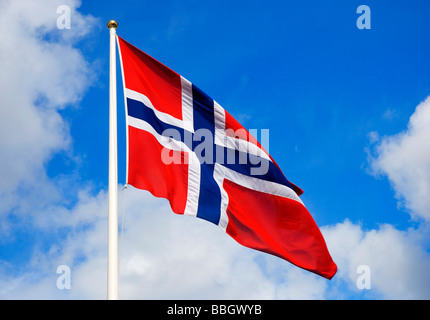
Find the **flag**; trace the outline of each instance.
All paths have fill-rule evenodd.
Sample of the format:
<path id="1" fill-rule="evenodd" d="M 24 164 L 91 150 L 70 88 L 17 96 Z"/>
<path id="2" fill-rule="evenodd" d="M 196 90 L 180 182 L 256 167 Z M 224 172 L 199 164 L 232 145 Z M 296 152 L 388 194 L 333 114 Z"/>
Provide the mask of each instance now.
<path id="1" fill-rule="evenodd" d="M 336 274 L 337 268 L 329 253 L 324 239 L 317 225 L 299 197 L 304 192 L 287 179 L 269 153 L 248 131 L 214 100 L 188 80 L 121 38 L 117 36 L 122 69 L 126 107 L 127 141 L 127 184 L 151 192 L 154 196 L 168 199 L 173 213 L 201 218 L 217 225 L 239 243 L 247 247 L 271 254 L 286 260 L 299 267 L 330 279 Z"/>

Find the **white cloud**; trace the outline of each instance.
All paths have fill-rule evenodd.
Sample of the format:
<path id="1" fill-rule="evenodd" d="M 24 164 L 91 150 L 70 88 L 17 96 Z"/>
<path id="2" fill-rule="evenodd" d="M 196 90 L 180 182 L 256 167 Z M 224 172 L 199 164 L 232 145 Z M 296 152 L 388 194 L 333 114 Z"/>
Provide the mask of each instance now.
<path id="1" fill-rule="evenodd" d="M 0 160 L 0 199 L 9 199 L 19 184 L 40 179 L 43 174 L 43 166 L 56 151 L 69 149 L 71 140 L 68 125 L 57 111 L 80 100 L 92 77 L 88 63 L 74 45 L 94 25 L 95 19 L 90 16 L 83 16 L 77 11 L 78 1 L 47 0 L 43 1 L 25 0 L 15 1 L 1 0 L 0 5 L 0 24 L 7 27 L 7 31 L 0 34 L 0 78 L 0 149 L 2 153 Z M 56 23 L 58 16 L 56 9 L 60 4 L 68 4 L 71 9 L 71 17 L 75 27 L 86 23 L 86 28 L 66 30 L 58 30 Z M 6 211 L 11 208 L 3 205 L 0 211 Z"/>
<path id="2" fill-rule="evenodd" d="M 392 136 L 386 136 L 379 139 L 374 149 L 375 155 L 370 158 L 370 163 L 375 174 L 382 174 L 387 176 L 392 185 L 401 204 L 409 210 L 414 218 L 419 218 L 429 221 L 430 215 L 430 170 L 430 96 L 427 99 L 418 105 L 414 113 L 410 118 L 407 130 Z M 373 132 L 372 137 L 374 142 L 377 135 Z"/>
<path id="3" fill-rule="evenodd" d="M 377 229 L 366 231 L 359 225 L 354 224 L 347 220 L 334 226 L 324 228 L 324 234 L 325 238 L 339 269 L 336 277 L 340 278 L 347 284 L 352 292 L 360 292 L 356 285 L 359 274 L 356 269 L 361 265 L 368 266 L 370 271 L 371 289 L 367 292 L 363 292 L 371 298 L 386 299 L 428 299 L 430 295 L 430 276 L 428 272 L 430 268 L 430 257 L 425 248 L 425 244 L 419 241 L 425 231 L 412 229 L 405 231 L 400 231 L 389 225 L 383 225 Z"/>
<path id="4" fill-rule="evenodd" d="M 430 267 L 430 257 L 426 249 L 428 236 L 428 229 L 430 217 L 430 157 L 430 96 L 418 105 L 410 118 L 406 130 L 394 135 L 380 137 L 377 132 L 372 132 L 369 136 L 373 149 L 369 153 L 369 161 L 373 174 L 386 176 L 394 189 L 395 196 L 398 200 L 399 207 L 404 208 L 410 213 L 411 217 L 420 223 L 419 228 L 400 231 L 389 225 L 384 225 L 378 230 L 372 230 L 364 233 L 355 228 L 351 228 L 351 224 L 345 223 L 343 227 L 337 226 L 338 232 L 342 229 L 349 229 L 347 232 L 356 236 L 355 244 L 351 246 L 349 252 L 355 254 L 349 258 L 349 267 L 351 268 L 358 263 L 358 259 L 367 260 L 372 264 L 375 285 L 385 297 L 406 299 L 411 298 L 429 298 L 430 294 L 429 286 L 430 278 L 427 271 Z"/>
<path id="5" fill-rule="evenodd" d="M 83 191 L 78 199 L 78 204 L 71 210 L 67 209 L 63 188 L 59 188 L 56 182 L 47 177 L 45 166 L 54 153 L 64 150 L 70 151 L 71 139 L 68 123 L 61 117 L 59 110 L 79 102 L 94 77 L 89 63 L 75 45 L 89 32 L 93 29 L 96 19 L 88 15 L 84 16 L 77 11 L 81 1 L 69 0 L 0 0 L 0 23 L 7 28 L 0 35 L 0 151 L 0 215 L 2 219 L 0 243 L 8 250 L 7 244 L 16 241 L 24 242 L 28 239 L 18 240 L 17 230 L 22 233 L 27 231 L 29 235 L 45 232 L 34 245 L 26 261 L 23 257 L 18 266 L 12 261 L 0 261 L 0 281 L 2 289 L 0 295 L 8 298 L 8 292 L 17 296 L 38 298 L 39 294 L 35 291 L 31 294 L 33 288 L 40 289 L 40 281 L 44 281 L 46 275 L 52 275 L 49 271 L 49 258 L 54 256 L 55 250 L 59 250 L 58 243 L 52 246 L 48 252 L 43 247 L 43 237 L 57 241 L 67 236 L 58 233 L 65 228 L 82 228 L 87 223 L 94 222 L 99 213 L 83 217 L 79 215 L 83 207 L 88 214 L 87 202 Z M 72 28 L 68 30 L 58 30 L 57 25 L 57 9 L 58 5 L 68 5 L 71 10 Z M 91 195 L 91 203 L 96 203 L 99 197 Z M 9 221 L 9 216 L 13 216 L 18 223 Z"/>

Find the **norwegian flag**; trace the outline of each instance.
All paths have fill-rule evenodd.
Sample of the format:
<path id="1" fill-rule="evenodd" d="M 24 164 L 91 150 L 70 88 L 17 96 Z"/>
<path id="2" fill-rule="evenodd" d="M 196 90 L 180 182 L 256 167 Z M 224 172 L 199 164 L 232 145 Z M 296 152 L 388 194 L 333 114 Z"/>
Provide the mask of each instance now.
<path id="1" fill-rule="evenodd" d="M 242 245 L 280 257 L 300 267 L 331 280 L 337 269 L 328 251 L 320 230 L 298 196 L 304 191 L 288 181 L 276 163 L 253 136 L 216 102 L 189 81 L 121 38 L 117 36 L 122 68 L 126 103 L 127 141 L 127 183 L 137 188 L 150 191 L 154 196 L 168 199 L 174 213 L 197 217 L 214 223 Z"/>

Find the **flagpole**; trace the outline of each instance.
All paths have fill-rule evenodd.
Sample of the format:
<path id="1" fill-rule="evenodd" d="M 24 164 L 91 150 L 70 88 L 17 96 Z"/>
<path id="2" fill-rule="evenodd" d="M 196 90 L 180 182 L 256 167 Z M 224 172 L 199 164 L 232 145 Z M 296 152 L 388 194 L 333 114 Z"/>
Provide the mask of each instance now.
<path id="1" fill-rule="evenodd" d="M 110 20 L 107 25 L 110 31 L 110 54 L 109 109 L 109 170 L 108 195 L 109 199 L 108 204 L 108 241 L 107 296 L 108 300 L 118 300 L 118 283 L 119 273 L 118 250 L 118 184 L 117 161 L 117 101 L 116 78 L 116 30 L 119 24 L 114 20 Z"/>

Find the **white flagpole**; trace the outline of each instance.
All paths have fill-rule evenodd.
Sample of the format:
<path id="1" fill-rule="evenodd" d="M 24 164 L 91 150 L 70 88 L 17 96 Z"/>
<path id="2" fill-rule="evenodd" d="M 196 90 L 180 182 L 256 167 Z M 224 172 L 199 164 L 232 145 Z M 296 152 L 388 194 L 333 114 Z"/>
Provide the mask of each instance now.
<path id="1" fill-rule="evenodd" d="M 116 78 L 116 29 L 119 25 L 115 20 L 110 20 L 107 25 L 110 31 L 110 79 L 109 84 L 110 88 L 109 95 L 109 176 L 108 195 L 109 199 L 108 228 L 108 255 L 107 296 L 108 300 L 118 300 L 118 283 L 119 273 L 118 250 L 118 184 L 117 161 L 117 101 Z"/>

